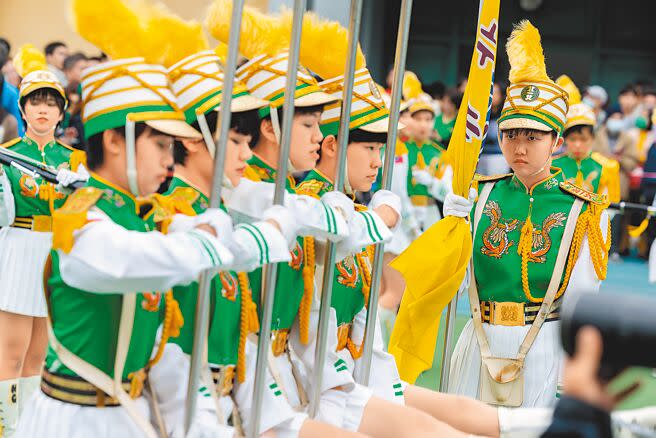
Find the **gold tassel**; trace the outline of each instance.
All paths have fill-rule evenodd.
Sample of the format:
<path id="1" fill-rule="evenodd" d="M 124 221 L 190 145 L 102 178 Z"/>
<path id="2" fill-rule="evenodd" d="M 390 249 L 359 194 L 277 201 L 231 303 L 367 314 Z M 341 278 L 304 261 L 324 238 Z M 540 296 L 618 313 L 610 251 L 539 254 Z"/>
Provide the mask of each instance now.
<path id="1" fill-rule="evenodd" d="M 649 217 L 646 217 L 640 224 L 639 226 L 635 227 L 629 227 L 629 235 L 634 238 L 641 236 L 644 231 L 648 228 L 649 222 Z"/>
<path id="2" fill-rule="evenodd" d="M 304 252 L 305 258 L 302 272 L 304 287 L 304 293 L 301 302 L 299 313 L 300 339 L 302 344 L 308 344 L 309 340 L 309 331 L 311 310 L 313 298 L 314 288 L 315 260 L 315 243 L 313 237 L 304 237 Z"/>
<path id="3" fill-rule="evenodd" d="M 237 377 L 239 383 L 244 383 L 246 375 L 246 361 L 245 348 L 247 337 L 250 333 L 257 333 L 259 330 L 259 321 L 256 306 L 252 299 L 252 292 L 247 274 L 243 272 L 237 273 L 241 295 L 240 322 L 240 332 L 238 352 Z"/>
<path id="4" fill-rule="evenodd" d="M 165 295 L 165 313 L 162 334 L 158 350 L 154 358 L 150 360 L 147 366 L 148 369 L 157 363 L 161 358 L 164 352 L 164 349 L 170 337 L 176 337 L 180 335 L 180 330 L 184 323 L 184 319 L 178 303 L 174 298 L 172 290 L 168 290 Z"/>

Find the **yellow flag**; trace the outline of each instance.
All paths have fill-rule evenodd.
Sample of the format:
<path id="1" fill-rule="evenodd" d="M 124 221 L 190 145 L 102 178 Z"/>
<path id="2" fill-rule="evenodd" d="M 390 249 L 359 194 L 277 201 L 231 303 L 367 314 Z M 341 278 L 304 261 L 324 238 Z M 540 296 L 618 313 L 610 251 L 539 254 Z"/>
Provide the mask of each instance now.
<path id="1" fill-rule="evenodd" d="M 413 383 L 420 374 L 432 366 L 441 313 L 457 292 L 462 281 L 472 253 L 472 239 L 467 221 L 461 218 L 446 217 L 425 232 L 392 262 L 391 266 L 398 270 L 405 277 L 406 287 L 388 349 L 394 355 L 402 380 Z M 466 198 L 473 178 L 483 140 L 487 129 L 497 45 L 499 0 L 480 0 L 478 25 L 467 85 L 447 153 L 447 158 L 454 168 L 453 189 L 455 193 Z"/>

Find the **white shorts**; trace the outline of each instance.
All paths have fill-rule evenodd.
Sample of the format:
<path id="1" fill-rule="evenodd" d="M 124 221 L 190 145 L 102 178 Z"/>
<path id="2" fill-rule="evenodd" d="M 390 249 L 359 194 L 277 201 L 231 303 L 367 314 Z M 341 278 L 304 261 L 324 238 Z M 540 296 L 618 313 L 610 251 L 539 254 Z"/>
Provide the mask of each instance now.
<path id="1" fill-rule="evenodd" d="M 43 286 L 43 276 L 44 266 L 52 245 L 52 233 L 46 232 L 38 232 L 12 227 L 3 227 L 0 231 L 0 288 L 0 310 L 12 313 L 30 316 L 41 317 L 47 316 L 47 312 Z"/>
<path id="2" fill-rule="evenodd" d="M 366 387 L 357 384 L 349 391 L 344 391 L 332 389 L 323 392 L 321 398 L 319 412 L 316 418 L 317 420 L 348 431 L 357 431 L 361 423 L 364 413 L 365 408 L 372 396 L 372 390 Z"/>

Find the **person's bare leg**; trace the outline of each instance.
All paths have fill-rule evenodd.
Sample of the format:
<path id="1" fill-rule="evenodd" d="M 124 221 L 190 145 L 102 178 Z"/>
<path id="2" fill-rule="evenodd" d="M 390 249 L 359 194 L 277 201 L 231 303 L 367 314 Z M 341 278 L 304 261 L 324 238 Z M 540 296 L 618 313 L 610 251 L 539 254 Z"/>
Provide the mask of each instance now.
<path id="1" fill-rule="evenodd" d="M 466 437 L 467 435 L 417 409 L 399 405 L 373 396 L 367 404 L 358 431 L 378 438 L 405 438 L 438 437 L 445 438 Z"/>
<path id="2" fill-rule="evenodd" d="M 309 419 L 303 422 L 303 424 L 299 432 L 299 438 L 314 438 L 318 437 L 333 438 L 362 438 L 366 436 L 360 433 L 343 430 L 328 424 Z"/>
<path id="3" fill-rule="evenodd" d="M 40 375 L 42 366 L 47 352 L 48 339 L 47 332 L 47 323 L 45 317 L 33 317 L 32 333 L 28 348 L 25 356 L 21 372 L 21 377 L 28 377 Z"/>
<path id="4" fill-rule="evenodd" d="M 390 253 L 385 253 L 382 277 L 383 277 L 384 290 L 381 294 L 379 301 L 379 305 L 383 308 L 396 311 L 401 301 L 405 287 L 405 282 L 402 275 L 396 270 L 389 266 L 389 263 L 397 256 Z"/>
<path id="5" fill-rule="evenodd" d="M 0 381 L 10 379 L 21 377 L 21 372 L 31 339 L 33 323 L 33 317 L 29 316 L 0 311 Z"/>
<path id="6" fill-rule="evenodd" d="M 461 431 L 471 434 L 495 437 L 499 437 L 499 423 L 497 409 L 477 400 L 461 396 L 437 392 L 409 384 L 404 393 L 405 405 L 418 409 L 447 424 Z"/>

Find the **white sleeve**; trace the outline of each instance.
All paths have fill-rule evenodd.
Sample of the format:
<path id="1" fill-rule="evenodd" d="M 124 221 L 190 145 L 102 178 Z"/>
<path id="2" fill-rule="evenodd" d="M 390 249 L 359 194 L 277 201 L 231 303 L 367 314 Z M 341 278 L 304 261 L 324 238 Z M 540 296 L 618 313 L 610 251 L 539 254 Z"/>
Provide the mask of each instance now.
<path id="1" fill-rule="evenodd" d="M 249 272 L 262 265 L 270 263 L 287 262 L 291 260 L 291 256 L 284 236 L 271 224 L 267 222 L 259 222 L 251 224 L 240 224 L 235 228 L 229 248 L 234 257 L 234 261 L 229 269 L 240 272 Z"/>
<path id="2" fill-rule="evenodd" d="M 564 301 L 568 302 L 572 301 L 583 293 L 595 293 L 599 291 L 601 281 L 597 277 L 591 257 L 589 242 L 587 232 L 582 241 L 580 251 L 576 262 L 571 273 L 569 282 L 564 295 Z M 607 239 L 608 227 L 608 215 L 606 211 L 603 211 L 600 218 L 600 226 L 604 240 Z"/>
<path id="3" fill-rule="evenodd" d="M 0 164 L 0 227 L 10 226 L 15 221 L 15 203 L 10 182 L 3 168 Z"/>
<path id="4" fill-rule="evenodd" d="M 445 169 L 443 174 L 441 178 L 435 178 L 433 183 L 430 188 L 430 195 L 442 202 L 444 202 L 445 198 L 447 194 L 453 191 L 452 186 L 453 173 L 453 169 L 449 164 Z"/>
<path id="5" fill-rule="evenodd" d="M 355 254 L 361 251 L 365 247 L 373 244 L 377 244 L 389 242 L 392 238 L 393 234 L 380 217 L 374 211 L 368 210 L 369 211 L 356 212 L 351 220 L 349 224 L 350 230 L 349 236 L 336 244 L 336 260 L 339 261 L 351 254 Z"/>
<path id="6" fill-rule="evenodd" d="M 348 234 L 348 228 L 345 220 L 339 212 L 316 199 L 309 196 L 299 195 L 285 192 L 284 206 L 288 208 L 301 227 L 298 235 L 333 239 L 333 237 L 342 238 Z M 257 182 L 242 178 L 238 186 L 225 192 L 224 202 L 235 222 L 250 222 L 263 219 L 263 214 L 273 203 L 275 187 L 274 183 Z"/>
<path id="7" fill-rule="evenodd" d="M 213 236 L 198 229 L 165 235 L 156 231 L 150 232 L 129 231 L 110 220 L 104 213 L 97 211 L 89 211 L 87 217 L 88 223 L 81 229 L 74 233 L 75 242 L 72 249 L 69 253 L 58 250 L 61 275 L 65 283 L 73 287 L 91 292 L 102 293 L 129 293 L 137 291 L 165 291 L 176 285 L 184 285 L 194 281 L 203 270 L 228 266 L 233 262 L 233 255 Z"/>

